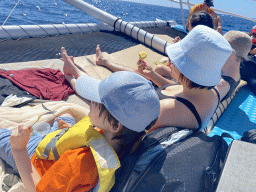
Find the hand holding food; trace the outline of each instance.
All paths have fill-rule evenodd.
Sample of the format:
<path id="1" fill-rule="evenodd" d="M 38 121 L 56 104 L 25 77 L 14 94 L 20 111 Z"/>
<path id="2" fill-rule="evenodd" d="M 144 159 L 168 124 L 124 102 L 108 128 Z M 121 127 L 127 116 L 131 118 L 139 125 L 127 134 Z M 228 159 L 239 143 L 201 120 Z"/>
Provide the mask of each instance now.
<path id="1" fill-rule="evenodd" d="M 146 63 L 142 60 L 144 59 L 148 56 L 147 55 L 145 51 L 143 51 L 139 53 L 139 60 L 142 64 L 145 70 Z"/>
<path id="2" fill-rule="evenodd" d="M 139 56 L 141 60 L 145 59 L 147 56 L 146 52 L 144 51 L 143 51 L 139 53 Z"/>

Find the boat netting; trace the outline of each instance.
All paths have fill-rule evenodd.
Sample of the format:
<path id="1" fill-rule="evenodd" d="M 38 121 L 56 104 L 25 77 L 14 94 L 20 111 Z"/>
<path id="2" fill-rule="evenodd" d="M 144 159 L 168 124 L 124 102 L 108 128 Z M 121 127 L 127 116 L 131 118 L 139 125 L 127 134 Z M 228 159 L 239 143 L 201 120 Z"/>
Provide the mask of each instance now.
<path id="1" fill-rule="evenodd" d="M 65 47 L 69 54 L 74 56 L 74 57 L 90 55 L 95 53 L 95 49 L 97 44 L 101 44 L 101 50 L 104 52 L 112 53 L 123 50 L 136 45 L 140 42 L 120 32 L 100 31 L 102 32 L 93 32 L 81 34 L 72 34 L 46 37 L 28 38 L 16 40 L 9 39 L 0 42 L 0 63 L 8 63 L 21 62 L 41 60 L 50 59 L 56 59 L 60 58 L 60 51 L 61 47 Z M 165 27 L 161 28 L 151 28 L 143 29 L 151 33 L 159 35 L 167 35 L 171 37 L 175 37 L 182 32 L 178 32 L 173 29 L 169 27 Z"/>
<path id="2" fill-rule="evenodd" d="M 102 51 L 107 51 L 105 52 L 111 53 L 125 49 L 138 44 L 138 42 L 133 40 L 127 36 L 118 34 L 118 32 L 91 32 L 93 33 L 63 35 L 50 37 L 40 38 L 29 38 L 17 40 L 8 40 L 0 42 L 0 63 L 7 63 L 20 62 L 40 60 L 49 59 L 55 59 L 60 58 L 60 51 L 61 47 L 65 47 L 69 54 L 75 57 L 89 55 L 95 53 L 96 44 L 100 44 Z"/>

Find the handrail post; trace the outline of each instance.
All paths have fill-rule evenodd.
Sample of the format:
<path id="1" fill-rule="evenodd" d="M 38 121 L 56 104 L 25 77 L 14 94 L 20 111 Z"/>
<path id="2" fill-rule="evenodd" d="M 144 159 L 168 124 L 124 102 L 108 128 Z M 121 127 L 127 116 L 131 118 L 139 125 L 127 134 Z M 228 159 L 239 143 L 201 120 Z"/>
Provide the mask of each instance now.
<path id="1" fill-rule="evenodd" d="M 190 5 L 189 0 L 187 0 L 187 2 L 189 10 L 190 12 L 191 8 Z"/>
<path id="2" fill-rule="evenodd" d="M 185 33 L 186 31 L 186 27 L 184 15 L 183 7 L 182 3 L 183 5 L 182 0 L 179 1 L 180 3 L 181 12 L 182 16 L 182 20 L 184 31 Z"/>

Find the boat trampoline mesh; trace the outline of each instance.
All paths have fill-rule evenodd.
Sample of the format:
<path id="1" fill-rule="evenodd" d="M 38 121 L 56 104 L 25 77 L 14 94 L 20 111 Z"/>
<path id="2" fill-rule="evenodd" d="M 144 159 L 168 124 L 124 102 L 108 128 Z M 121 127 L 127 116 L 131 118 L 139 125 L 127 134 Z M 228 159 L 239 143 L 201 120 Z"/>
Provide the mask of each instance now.
<path id="1" fill-rule="evenodd" d="M 41 38 L 31 38 L 16 40 L 8 40 L 0 42 L 0 63 L 4 64 L 5 63 L 32 61 L 50 59 L 55 59 L 60 58 L 60 48 L 65 47 L 69 55 L 73 55 L 75 57 L 88 55 L 95 54 L 95 49 L 97 44 L 101 44 L 101 51 L 111 53 L 123 50 L 136 45 L 140 43 L 139 42 L 126 35 L 122 34 L 119 32 L 90 32 L 92 33 L 78 34 L 73 34 L 63 35 Z"/>

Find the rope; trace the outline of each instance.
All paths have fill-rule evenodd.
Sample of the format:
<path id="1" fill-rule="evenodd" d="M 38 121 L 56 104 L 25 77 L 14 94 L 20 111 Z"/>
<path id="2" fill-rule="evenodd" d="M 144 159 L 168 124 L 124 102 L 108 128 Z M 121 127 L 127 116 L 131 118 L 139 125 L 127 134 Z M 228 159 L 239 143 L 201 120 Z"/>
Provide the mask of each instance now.
<path id="1" fill-rule="evenodd" d="M 49 35 L 45 29 L 39 25 L 36 26 L 40 27 L 43 31 L 46 31 L 44 32 L 48 35 L 45 36 L 49 36 Z"/>
<path id="2" fill-rule="evenodd" d="M 14 7 L 6 19 L 2 25 L 3 27 L 4 25 L 14 10 L 20 1 L 21 0 L 19 0 Z"/>
<path id="3" fill-rule="evenodd" d="M 146 40 L 147 31 L 144 36 L 144 45 L 145 43 L 145 38 Z"/>
<path id="4" fill-rule="evenodd" d="M 152 43 L 154 36 L 154 34 L 151 39 L 151 49 L 152 47 Z"/>
<path id="5" fill-rule="evenodd" d="M 121 19 L 119 16 L 115 21 L 113 25 L 114 31 L 116 31 L 115 24 L 116 26 L 117 21 Z"/>
<path id="6" fill-rule="evenodd" d="M 131 37 L 132 35 L 133 29 L 135 26 L 134 24 L 131 30 L 130 35 Z"/>
<path id="7" fill-rule="evenodd" d="M 29 33 L 19 25 L 18 27 L 19 27 L 27 34 L 29 38 L 31 37 Z"/>
<path id="8" fill-rule="evenodd" d="M 124 28 L 124 33 L 127 34 L 125 32 L 126 28 L 129 23 L 130 22 L 127 22 Z"/>
<path id="9" fill-rule="evenodd" d="M 94 24 L 96 28 L 97 26 L 99 29 L 100 32 L 101 30 L 102 29 L 98 26 L 100 25 L 97 25 L 95 22 Z"/>
<path id="10" fill-rule="evenodd" d="M 68 30 L 71 35 L 72 33 L 63 21 L 62 25 L 64 25 L 64 27 Z"/>
<path id="11" fill-rule="evenodd" d="M 121 26 L 123 21 L 122 19 L 119 27 L 120 28 L 120 32 L 123 32 L 121 30 Z"/>
<path id="12" fill-rule="evenodd" d="M 81 30 L 82 34 L 84 33 L 80 26 L 77 24 L 75 25 Z"/>
<path id="13" fill-rule="evenodd" d="M 14 37 L 12 37 L 12 36 L 3 26 L 2 28 L 14 41 Z"/>
<path id="14" fill-rule="evenodd" d="M 139 30 L 137 32 L 137 42 L 138 40 L 138 36 L 139 32 L 141 29 L 140 27 Z"/>
<path id="15" fill-rule="evenodd" d="M 96 32 L 94 31 L 93 30 L 89 25 L 90 24 L 85 23 L 89 28 L 92 32 Z"/>
<path id="16" fill-rule="evenodd" d="M 59 34 L 60 35 L 62 34 L 60 32 L 54 24 L 51 26 L 55 26 L 54 27 L 57 31 Z"/>

